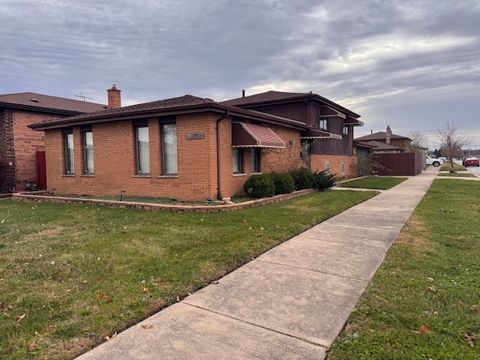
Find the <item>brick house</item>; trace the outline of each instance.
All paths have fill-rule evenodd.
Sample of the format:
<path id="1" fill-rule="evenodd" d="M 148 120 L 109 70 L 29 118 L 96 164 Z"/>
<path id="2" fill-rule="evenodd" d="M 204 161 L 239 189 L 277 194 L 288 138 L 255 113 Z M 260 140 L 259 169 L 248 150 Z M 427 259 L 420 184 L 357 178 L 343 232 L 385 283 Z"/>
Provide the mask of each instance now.
<path id="1" fill-rule="evenodd" d="M 370 147 L 374 153 L 398 153 L 409 152 L 413 151 L 411 144 L 411 139 L 405 136 L 398 135 L 394 134 L 388 125 L 385 132 L 377 132 L 366 135 L 355 139 L 355 144 L 359 147 Z"/>
<path id="2" fill-rule="evenodd" d="M 22 93 L 6 94 L 0 95 L 0 192 L 7 192 L 15 190 L 24 190 L 26 182 L 30 182 L 42 185 L 43 179 L 38 180 L 38 172 L 43 173 L 38 167 L 37 158 L 44 156 L 44 133 L 31 130 L 28 125 L 33 123 L 96 111 L 104 109 L 104 105 L 28 92 Z"/>
<path id="3" fill-rule="evenodd" d="M 225 199 L 241 193 L 244 182 L 252 173 L 289 171 L 305 165 L 311 156 L 305 156 L 305 144 L 313 144 L 317 141 L 336 141 L 351 144 L 340 133 L 345 122 L 351 127 L 360 123 L 353 118 L 359 116 L 331 102 L 328 107 L 322 108 L 321 114 L 330 121 L 342 120 L 340 129 L 333 133 L 322 127 L 317 122 L 232 105 L 190 95 L 124 107 L 120 107 L 120 90 L 113 88 L 108 93 L 109 109 L 98 112 L 32 124 L 31 129 L 44 131 L 47 159 L 48 189 L 58 194 L 147 196 L 173 198 L 179 200 Z M 346 150 L 338 156 L 353 156 Z"/>
<path id="4" fill-rule="evenodd" d="M 226 101 L 222 104 L 249 109 L 289 118 L 302 122 L 309 128 L 327 131 L 334 135 L 329 139 L 320 139 L 316 137 L 309 139 L 305 136 L 303 144 L 304 158 L 311 170 L 328 170 L 342 177 L 356 176 L 356 162 L 357 158 L 353 147 L 354 130 L 355 126 L 364 126 L 359 119 L 359 115 L 340 105 L 317 94 L 311 93 L 298 93 L 271 91 L 267 92 L 246 96 L 244 91 L 242 97 Z"/>

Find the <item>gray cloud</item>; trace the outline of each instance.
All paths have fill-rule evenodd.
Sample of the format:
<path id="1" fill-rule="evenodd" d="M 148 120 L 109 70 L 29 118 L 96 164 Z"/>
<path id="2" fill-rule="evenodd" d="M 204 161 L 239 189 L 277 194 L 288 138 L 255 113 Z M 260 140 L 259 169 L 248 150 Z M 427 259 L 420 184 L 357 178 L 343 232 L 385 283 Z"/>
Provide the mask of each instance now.
<path id="1" fill-rule="evenodd" d="M 271 88 L 294 91 L 313 91 L 338 101 L 361 113 L 367 126 L 358 133 L 383 129 L 388 122 L 397 132 L 418 129 L 431 133 L 452 117 L 468 132 L 480 135 L 480 126 L 475 116 L 480 109 L 480 5 L 479 1 L 396 0 L 340 1 L 276 0 L 173 1 L 81 0 L 75 2 L 58 0 L 3 0 L 0 9 L 0 69 L 1 79 L 0 92 L 33 91 L 70 97 L 81 92 L 99 101 L 105 101 L 105 89 L 115 82 L 124 90 L 125 101 L 131 103 L 191 93 L 221 100 L 238 95 L 243 87 L 250 93 Z M 480 136 L 473 142 L 480 147 Z"/>

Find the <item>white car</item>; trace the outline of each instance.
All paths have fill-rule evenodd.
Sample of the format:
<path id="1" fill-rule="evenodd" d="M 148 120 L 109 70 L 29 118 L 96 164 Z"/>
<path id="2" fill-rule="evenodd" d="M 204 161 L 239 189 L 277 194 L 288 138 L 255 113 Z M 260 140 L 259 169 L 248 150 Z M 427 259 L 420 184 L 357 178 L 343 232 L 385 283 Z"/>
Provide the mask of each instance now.
<path id="1" fill-rule="evenodd" d="M 445 161 L 440 158 L 434 158 L 427 155 L 426 158 L 426 164 L 429 165 L 433 165 L 434 167 L 438 167 L 444 163 L 444 162 Z"/>

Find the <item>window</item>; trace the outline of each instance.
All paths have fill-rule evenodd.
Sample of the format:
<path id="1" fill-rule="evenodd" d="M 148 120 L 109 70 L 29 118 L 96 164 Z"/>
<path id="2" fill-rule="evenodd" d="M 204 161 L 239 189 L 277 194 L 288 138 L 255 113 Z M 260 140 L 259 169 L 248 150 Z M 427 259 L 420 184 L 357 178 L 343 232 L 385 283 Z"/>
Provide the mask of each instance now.
<path id="1" fill-rule="evenodd" d="M 329 160 L 325 160 L 324 163 L 324 170 L 326 171 L 330 171 L 330 162 Z"/>
<path id="2" fill-rule="evenodd" d="M 342 160 L 340 162 L 340 175 L 343 176 L 345 175 L 345 162 L 346 161 Z"/>
<path id="3" fill-rule="evenodd" d="M 350 126 L 346 125 L 344 126 L 343 127 L 343 134 L 345 135 L 349 135 L 349 127 Z"/>
<path id="4" fill-rule="evenodd" d="M 251 172 L 253 173 L 257 173 L 261 172 L 260 160 L 261 154 L 261 149 L 259 148 L 252 148 L 251 151 Z"/>
<path id="5" fill-rule="evenodd" d="M 174 175 L 178 173 L 177 162 L 177 141 L 176 124 L 163 124 L 161 127 L 162 142 L 163 164 L 163 174 L 168 175 Z"/>
<path id="6" fill-rule="evenodd" d="M 86 129 L 82 131 L 83 160 L 83 174 L 90 175 L 94 175 L 94 163 L 93 140 L 93 135 L 91 129 Z"/>
<path id="7" fill-rule="evenodd" d="M 150 172 L 150 166 L 149 143 L 149 132 L 148 125 L 136 125 L 135 128 L 136 155 L 136 173 L 140 175 L 148 175 Z"/>
<path id="8" fill-rule="evenodd" d="M 64 173 L 67 175 L 74 174 L 74 141 L 73 134 L 70 130 L 70 132 L 65 132 L 63 136 L 64 136 Z"/>
<path id="9" fill-rule="evenodd" d="M 326 129 L 324 130 L 328 129 L 328 123 L 327 119 L 320 119 L 319 122 L 319 128 L 322 129 Z"/>
<path id="10" fill-rule="evenodd" d="M 235 174 L 242 173 L 243 171 L 243 165 L 242 167 L 243 160 L 243 156 L 242 149 L 238 148 L 234 148 L 232 149 L 232 153 L 233 159 L 232 157 L 233 167 L 233 173 Z"/>

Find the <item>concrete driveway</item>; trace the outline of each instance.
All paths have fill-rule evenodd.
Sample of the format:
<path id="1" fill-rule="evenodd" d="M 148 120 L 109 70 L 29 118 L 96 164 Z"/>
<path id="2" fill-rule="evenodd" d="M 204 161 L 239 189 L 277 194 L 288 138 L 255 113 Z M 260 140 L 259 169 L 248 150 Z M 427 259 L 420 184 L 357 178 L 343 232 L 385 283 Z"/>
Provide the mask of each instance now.
<path id="1" fill-rule="evenodd" d="M 104 359 L 323 359 L 362 294 L 413 210 L 424 195 L 439 170 L 430 167 L 426 172 L 410 179 L 393 188 L 318 225 L 265 253 L 256 259 L 196 293 L 123 332 L 111 340 L 79 357 L 81 360 Z"/>

